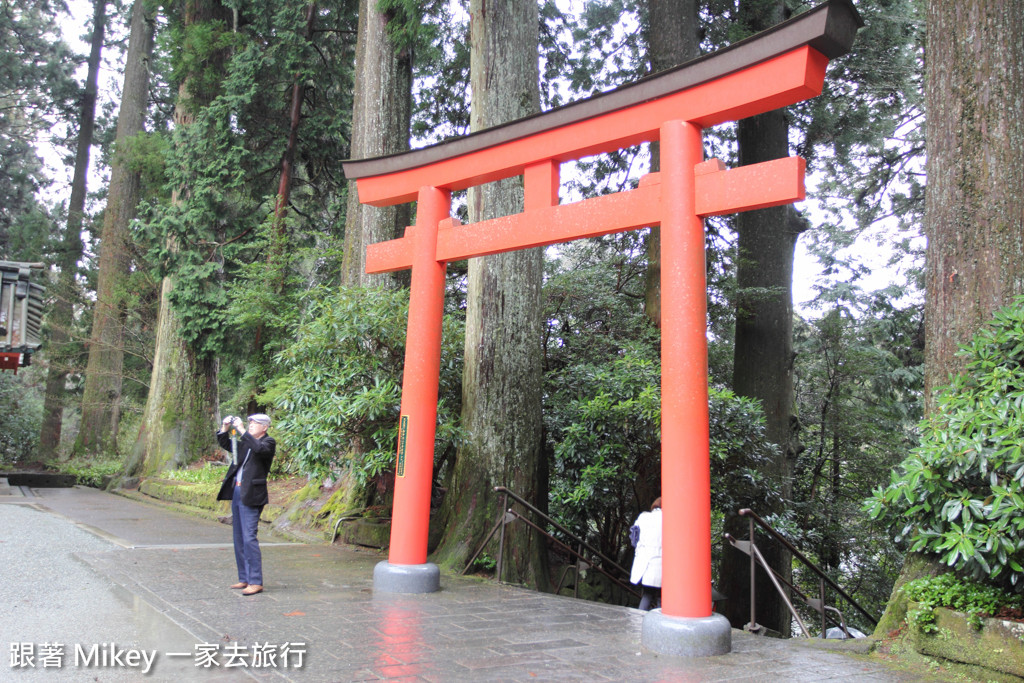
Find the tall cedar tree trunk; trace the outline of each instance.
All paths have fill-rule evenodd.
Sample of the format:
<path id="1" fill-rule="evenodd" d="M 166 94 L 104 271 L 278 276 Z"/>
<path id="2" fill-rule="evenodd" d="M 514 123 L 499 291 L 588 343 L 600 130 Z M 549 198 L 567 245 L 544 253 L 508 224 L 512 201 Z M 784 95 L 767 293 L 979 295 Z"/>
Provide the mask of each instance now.
<path id="1" fill-rule="evenodd" d="M 445 533 L 435 557 L 438 562 L 460 570 L 490 529 L 499 513 L 500 499 L 491 489 L 502 484 L 534 504 L 547 498 L 542 482 L 541 359 L 541 332 L 540 303 L 543 262 L 540 248 L 471 259 L 469 264 L 462 423 L 468 434 L 466 443 L 459 449 L 442 511 Z M 471 130 L 476 131 L 539 112 L 538 9 L 535 0 L 472 0 L 470 6 L 471 70 Z M 541 539 L 520 522 L 506 527 L 503 579 L 545 589 L 548 584 L 546 556 Z M 471 189 L 468 198 L 470 222 L 517 213 L 523 209 L 522 179 L 514 178 Z"/>
<path id="2" fill-rule="evenodd" d="M 963 370 L 963 360 L 955 355 L 958 345 L 968 342 L 993 312 L 1024 292 L 1024 126 L 1024 107 L 1019 96 L 1024 77 L 1024 3 L 986 0 L 930 0 L 927 12 L 926 79 L 927 149 L 926 238 L 925 371 L 926 415 L 934 409 L 934 390 Z M 923 557 L 910 555 L 875 633 L 883 635 L 901 624 L 907 607 L 896 591 L 903 583 L 925 573 L 935 573 L 937 565 Z"/>
<path id="3" fill-rule="evenodd" d="M 738 231 L 737 302 L 734 359 L 733 389 L 737 395 L 758 399 L 765 413 L 767 438 L 781 449 L 779 459 L 770 465 L 767 480 L 778 489 L 785 501 L 791 498 L 793 465 L 797 452 L 794 407 L 792 324 L 792 279 L 795 244 L 803 224 L 790 206 L 740 213 L 737 220 Z M 776 110 L 738 122 L 739 164 L 746 165 L 789 156 L 788 127 L 784 111 Z M 735 628 L 749 623 L 749 558 L 726 544 L 719 571 L 720 590 L 729 597 L 722 610 Z M 778 594 L 764 571 L 757 570 L 756 609 L 757 623 L 789 636 L 791 617 L 783 600 Z M 743 0 L 738 17 L 750 34 L 769 28 L 784 20 L 784 3 L 777 0 Z M 769 563 L 788 581 L 792 575 L 790 554 L 776 544 L 765 544 L 762 549 Z M 748 536 L 747 520 L 739 518 L 736 510 L 725 510 L 725 531 L 741 539 Z M 763 516 L 782 511 L 761 506 L 755 511 Z"/>
<path id="4" fill-rule="evenodd" d="M 394 44 L 388 32 L 388 24 L 394 18 L 377 10 L 378 0 L 360 0 L 355 65 L 355 90 L 353 99 L 351 159 L 368 158 L 409 150 L 412 103 L 412 55 L 410 49 L 401 49 Z M 365 274 L 365 258 L 367 245 L 400 237 L 409 221 L 410 207 L 406 205 L 379 208 L 359 203 L 356 182 L 349 180 L 341 280 L 342 286 L 394 286 L 400 281 L 392 274 Z M 352 478 L 349 482 L 348 500 L 368 502 L 379 489 L 385 497 L 378 502 L 386 504 L 393 493 L 393 483 L 362 487 Z M 350 441 L 350 447 L 356 454 L 364 450 L 361 439 L 355 438 Z M 394 482 L 386 476 L 384 482 Z"/>
<path id="5" fill-rule="evenodd" d="M 146 11 L 146 0 L 137 0 L 134 4 L 115 143 L 116 152 L 112 162 L 107 202 L 100 241 L 97 292 L 82 403 L 81 424 L 74 452 L 92 455 L 115 451 L 120 422 L 123 360 L 124 352 L 123 341 L 125 306 L 130 268 L 129 246 L 131 221 L 135 218 L 141 191 L 141 172 L 131 169 L 125 155 L 130 139 L 142 132 L 148 102 L 150 66 L 154 42 L 155 18 L 153 11 Z"/>
<path id="6" fill-rule="evenodd" d="M 153 474 L 171 466 L 179 467 L 192 461 L 212 448 L 212 436 L 218 416 L 218 359 L 214 357 L 200 357 L 180 338 L 178 318 L 169 301 L 169 295 L 175 284 L 171 276 L 163 278 L 157 327 L 153 369 L 142 424 L 126 471 L 131 474 Z M 214 92 L 194 92 L 190 87 L 194 74 L 187 74 L 180 85 L 174 114 L 175 126 L 187 126 L 194 120 L 195 114 L 212 101 Z M 230 25 L 231 11 L 216 0 L 186 0 L 184 18 L 186 28 L 203 23 Z M 207 57 L 201 67 L 214 73 L 223 74 L 226 50 L 221 50 Z M 171 203 L 179 203 L 190 188 L 181 187 L 172 192 Z"/>
<path id="7" fill-rule="evenodd" d="M 963 369 L 963 360 L 955 355 L 958 345 L 966 343 L 993 312 L 1024 291 L 1024 234 L 1021 229 L 1024 212 L 1024 110 L 1019 95 L 1024 82 L 1024 3 L 975 0 L 953 3 L 931 1 L 928 8 L 927 33 L 940 39 L 927 41 L 926 71 L 927 155 L 926 233 L 928 238 L 925 325 L 925 375 L 928 412 L 934 407 L 930 401 L 935 388 Z"/>
<path id="8" fill-rule="evenodd" d="M 698 56 L 700 52 L 699 44 L 697 8 L 696 0 L 647 0 L 648 25 L 647 30 L 647 39 L 650 70 L 652 74 L 680 65 Z M 645 299 L 645 314 L 655 326 L 660 327 L 661 319 L 660 284 L 661 267 L 660 244 L 660 227 L 655 226 L 650 229 L 646 245 L 648 266 L 646 276 Z M 651 173 L 660 171 L 660 143 L 651 143 Z"/>
<path id="9" fill-rule="evenodd" d="M 105 29 L 106 0 L 95 0 L 93 26 L 85 87 L 81 96 L 78 136 L 74 171 L 65 232 L 57 262 L 60 272 L 56 299 L 49 318 L 50 336 L 47 356 L 50 364 L 47 377 L 44 410 L 38 453 L 41 459 L 51 458 L 57 455 L 60 444 L 66 395 L 66 383 L 70 367 L 69 347 L 73 322 L 73 308 L 77 290 L 76 273 L 82 250 L 81 232 L 83 224 L 90 154 L 94 130 L 98 76 Z"/>
<path id="10" fill-rule="evenodd" d="M 388 23 L 391 17 L 377 10 L 377 0 L 360 0 L 356 57 L 356 70 L 351 149 L 352 159 L 370 158 L 408 150 L 412 100 L 412 56 L 410 50 L 397 48 L 388 34 Z M 346 217 L 342 283 L 351 286 L 379 286 L 396 282 L 391 274 L 365 274 L 365 258 L 367 245 L 401 236 L 409 220 L 409 205 L 380 208 L 359 204 L 355 181 L 348 183 L 348 203 Z"/>

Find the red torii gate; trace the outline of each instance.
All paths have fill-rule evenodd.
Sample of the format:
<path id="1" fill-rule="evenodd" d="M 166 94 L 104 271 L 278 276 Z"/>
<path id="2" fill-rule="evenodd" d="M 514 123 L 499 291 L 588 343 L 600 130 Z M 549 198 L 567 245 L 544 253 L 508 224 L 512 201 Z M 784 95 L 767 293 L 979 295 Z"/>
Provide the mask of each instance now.
<path id="1" fill-rule="evenodd" d="M 411 286 L 389 560 L 375 567 L 374 588 L 387 592 L 431 592 L 439 588 L 439 569 L 426 561 L 437 402 L 446 262 L 657 225 L 661 225 L 663 578 L 662 610 L 649 613 L 644 622 L 643 644 L 662 652 L 690 655 L 722 654 L 732 648 L 729 621 L 712 613 L 705 272 L 703 217 L 781 205 L 804 199 L 804 160 L 794 157 L 727 170 L 718 159 L 703 161 L 702 128 L 794 104 L 820 94 L 828 60 L 847 52 L 862 21 L 849 0 L 830 1 L 756 36 L 663 73 L 589 99 L 434 146 L 387 157 L 345 162 L 346 177 L 357 180 L 360 202 L 382 207 L 417 200 L 416 220 L 402 238 L 367 246 L 365 267 L 368 274 L 411 268 Z M 636 189 L 562 205 L 558 201 L 560 163 L 649 141 L 661 141 L 661 172 L 644 175 Z M 516 175 L 524 176 L 524 212 L 464 226 L 450 216 L 450 192 Z"/>

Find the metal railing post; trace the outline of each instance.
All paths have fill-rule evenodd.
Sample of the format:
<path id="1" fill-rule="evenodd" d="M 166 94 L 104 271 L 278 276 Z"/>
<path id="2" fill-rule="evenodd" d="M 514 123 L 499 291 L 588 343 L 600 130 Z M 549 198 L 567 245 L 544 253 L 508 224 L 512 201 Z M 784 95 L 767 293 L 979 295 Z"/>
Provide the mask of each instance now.
<path id="1" fill-rule="evenodd" d="M 749 541 L 738 540 L 728 533 L 724 534 L 725 539 L 736 549 L 749 555 L 751 559 L 750 623 L 744 626 L 746 630 L 756 632 L 760 629 L 756 622 L 756 566 L 759 562 L 806 635 L 810 635 L 792 605 L 793 597 L 798 597 L 810 607 L 820 613 L 822 618 L 822 638 L 827 637 L 827 628 L 830 621 L 838 625 L 847 637 L 851 637 L 843 616 L 839 609 L 825 605 L 826 585 L 834 591 L 873 624 L 877 625 L 877 619 L 868 612 L 822 570 L 804 555 L 789 541 L 751 510 L 746 508 L 739 511 L 739 515 L 748 517 Z M 774 538 L 792 553 L 794 559 L 798 560 L 818 577 L 818 598 L 812 598 L 807 595 L 794 583 L 785 578 L 768 565 L 754 540 L 755 524 L 763 528 L 768 534 L 770 538 Z M 833 612 L 838 616 L 838 620 L 833 619 L 827 612 Z M 781 584 L 785 584 L 788 592 L 783 589 Z"/>
<path id="2" fill-rule="evenodd" d="M 465 575 L 474 564 L 476 560 L 493 537 L 496 532 L 506 523 L 507 511 L 501 510 L 498 520 L 492 528 L 460 574 Z"/>
<path id="3" fill-rule="evenodd" d="M 494 578 L 500 582 L 504 564 L 504 527 L 517 519 L 565 551 L 569 555 L 577 558 L 576 566 L 577 584 L 574 590 L 574 596 L 578 597 L 579 572 L 592 568 L 604 575 L 625 592 L 639 598 L 641 593 L 627 581 L 623 582 L 618 576 L 629 576 L 629 572 L 582 539 L 568 530 L 546 514 L 513 492 L 499 485 L 493 489 L 502 494 L 502 515 L 461 573 L 465 574 L 500 527 L 499 547 Z M 547 530 L 509 506 L 509 499 L 523 507 L 537 518 L 552 526 L 567 537 L 575 546 L 564 543 Z M 597 560 L 594 564 L 589 557 L 584 556 L 584 550 L 591 554 Z M 561 586 L 565 572 L 559 582 Z"/>
<path id="4" fill-rule="evenodd" d="M 502 520 L 499 539 L 499 546 L 495 577 L 499 583 L 502 582 L 503 556 L 506 520 L 506 514 L 508 510 L 507 501 L 507 494 L 504 494 L 502 500 Z"/>
<path id="5" fill-rule="evenodd" d="M 574 589 L 574 598 L 578 598 L 578 591 L 580 580 L 580 563 L 582 556 L 582 546 L 577 545 L 577 553 L 575 574 Z"/>
<path id="6" fill-rule="evenodd" d="M 789 598 L 776 577 L 774 572 L 770 571 L 770 567 L 766 560 L 755 545 L 751 545 L 752 554 L 756 554 L 757 558 L 766 569 L 768 577 L 772 582 L 780 596 L 784 601 L 793 617 L 797 622 L 805 636 L 810 639 L 809 631 Z"/>
<path id="7" fill-rule="evenodd" d="M 826 638 L 826 630 L 827 628 L 826 622 L 825 587 L 825 583 L 823 579 L 819 578 L 819 596 L 821 607 L 821 638 Z"/>
<path id="8" fill-rule="evenodd" d="M 752 632 L 757 631 L 756 614 L 756 562 L 754 548 L 755 548 L 754 525 L 753 519 L 749 519 L 749 540 L 751 548 L 749 574 L 750 572 L 750 622 L 747 629 Z"/>

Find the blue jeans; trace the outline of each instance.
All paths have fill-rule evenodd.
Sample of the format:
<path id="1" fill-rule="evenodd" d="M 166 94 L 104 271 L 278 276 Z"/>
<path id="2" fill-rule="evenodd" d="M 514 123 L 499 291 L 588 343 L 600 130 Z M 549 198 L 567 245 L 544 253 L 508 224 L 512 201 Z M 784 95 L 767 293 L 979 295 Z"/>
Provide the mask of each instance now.
<path id="1" fill-rule="evenodd" d="M 641 601 L 638 610 L 648 611 L 656 607 L 660 607 L 661 597 L 661 589 L 658 587 L 650 587 L 645 585 L 641 585 L 642 593 Z"/>
<path id="2" fill-rule="evenodd" d="M 231 503 L 234 549 L 239 581 L 252 585 L 263 585 L 261 554 L 259 543 L 257 537 L 259 519 L 263 506 L 254 507 L 245 505 L 241 502 L 240 488 L 235 485 Z"/>

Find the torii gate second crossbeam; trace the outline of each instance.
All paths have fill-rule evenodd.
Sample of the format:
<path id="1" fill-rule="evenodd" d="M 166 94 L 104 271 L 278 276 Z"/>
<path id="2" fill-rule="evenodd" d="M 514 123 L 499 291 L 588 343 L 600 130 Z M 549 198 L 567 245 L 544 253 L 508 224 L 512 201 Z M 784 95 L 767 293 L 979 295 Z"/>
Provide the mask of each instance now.
<path id="1" fill-rule="evenodd" d="M 832 0 L 754 37 L 671 70 L 599 96 L 435 146 L 388 157 L 345 162 L 346 177 L 357 180 L 360 202 L 382 207 L 417 200 L 416 222 L 402 238 L 367 246 L 366 272 L 412 270 L 389 560 L 374 568 L 374 589 L 389 592 L 432 592 L 439 587 L 439 569 L 427 561 L 427 541 L 436 421 L 445 271 L 446 262 L 657 225 L 661 225 L 663 578 L 662 607 L 644 617 L 643 645 L 664 653 L 697 656 L 720 654 L 731 650 L 731 629 L 726 618 L 712 613 L 704 217 L 781 205 L 804 199 L 804 161 L 794 157 L 727 170 L 719 160 L 703 160 L 702 129 L 796 103 L 821 93 L 828 61 L 847 52 L 862 21 L 849 0 Z M 559 205 L 560 163 L 649 141 L 661 141 L 661 172 L 644 176 L 635 190 Z M 462 226 L 450 216 L 451 192 L 514 175 L 524 176 L 524 211 L 518 214 Z"/>

